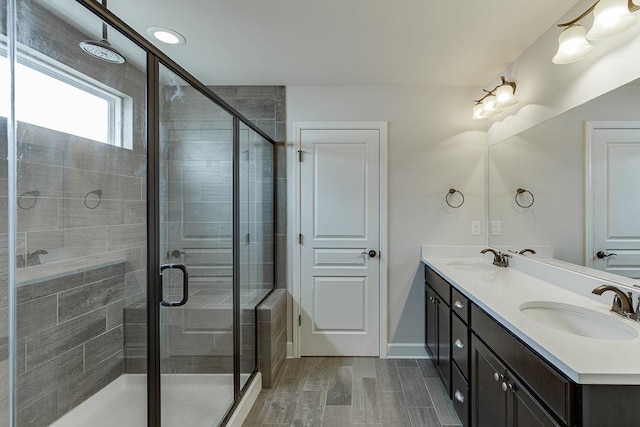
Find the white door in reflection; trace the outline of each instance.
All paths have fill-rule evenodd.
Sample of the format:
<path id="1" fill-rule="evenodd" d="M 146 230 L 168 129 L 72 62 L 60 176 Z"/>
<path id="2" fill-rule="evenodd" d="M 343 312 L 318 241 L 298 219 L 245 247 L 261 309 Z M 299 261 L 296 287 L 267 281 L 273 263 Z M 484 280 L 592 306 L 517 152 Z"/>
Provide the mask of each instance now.
<path id="1" fill-rule="evenodd" d="M 588 230 L 586 264 L 597 269 L 633 278 L 640 278 L 640 122 L 595 122 L 588 125 L 588 141 L 589 146 L 591 178 L 589 182 L 588 207 L 590 218 L 587 222 Z"/>

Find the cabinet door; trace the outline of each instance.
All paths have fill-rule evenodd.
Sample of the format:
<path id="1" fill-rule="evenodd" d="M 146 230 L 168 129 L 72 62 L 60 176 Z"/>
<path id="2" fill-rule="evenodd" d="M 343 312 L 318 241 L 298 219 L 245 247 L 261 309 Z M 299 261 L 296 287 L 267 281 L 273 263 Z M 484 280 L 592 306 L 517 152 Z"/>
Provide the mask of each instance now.
<path id="1" fill-rule="evenodd" d="M 438 320 L 437 324 L 438 330 L 438 368 L 444 387 L 447 392 L 449 397 L 451 398 L 451 351 L 451 309 L 443 302 L 438 300 L 437 305 L 436 303 Z"/>
<path id="2" fill-rule="evenodd" d="M 502 388 L 507 370 L 497 358 L 472 334 L 471 345 L 471 375 L 472 423 L 473 427 L 502 427 L 507 425 L 506 414 L 507 394 Z"/>
<path id="3" fill-rule="evenodd" d="M 437 347 L 438 316 L 437 315 L 436 294 L 427 284 L 425 287 L 426 292 L 425 305 L 425 347 L 427 352 L 431 358 L 432 362 L 437 366 L 437 358 L 438 354 Z"/>
<path id="4" fill-rule="evenodd" d="M 511 379 L 509 382 L 509 390 L 507 394 L 507 403 L 508 407 L 507 416 L 507 421 L 509 426 L 518 427 L 553 427 L 560 426 L 551 415 L 546 412 L 532 395 L 515 380 Z"/>

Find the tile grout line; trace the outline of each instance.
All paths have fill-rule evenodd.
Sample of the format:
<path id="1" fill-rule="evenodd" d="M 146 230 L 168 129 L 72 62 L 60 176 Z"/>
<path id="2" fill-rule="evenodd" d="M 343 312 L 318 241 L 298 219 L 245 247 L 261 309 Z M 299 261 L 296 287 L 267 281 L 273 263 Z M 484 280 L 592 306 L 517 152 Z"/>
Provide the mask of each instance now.
<path id="1" fill-rule="evenodd" d="M 434 402 L 434 409 L 438 418 L 438 420 L 441 426 L 459 426 L 462 424 L 444 424 L 442 420 L 443 420 L 443 418 L 440 413 Z M 427 378 L 423 377 L 423 382 L 424 382 L 433 404 L 433 395 L 427 383 L 427 379 L 434 379 L 432 378 Z M 457 418 L 457 414 L 456 412 L 456 416 Z M 435 390 L 434 393 L 436 393 Z"/>
<path id="2" fill-rule="evenodd" d="M 439 423 L 442 425 L 442 418 L 439 411 L 434 402 L 433 395 L 432 391 L 430 389 L 425 377 L 422 377 L 424 383 L 430 398 L 433 404 L 434 411 L 435 411 L 438 418 Z"/>
<path id="3" fill-rule="evenodd" d="M 403 383 L 400 376 L 399 368 L 396 360 L 394 363 L 398 377 L 400 384 L 404 402 L 405 404 L 406 411 L 406 415 L 408 419 L 411 426 L 413 426 L 413 423 L 409 414 L 406 396 L 404 386 L 403 388 Z M 426 388 L 426 383 L 425 386 Z"/>

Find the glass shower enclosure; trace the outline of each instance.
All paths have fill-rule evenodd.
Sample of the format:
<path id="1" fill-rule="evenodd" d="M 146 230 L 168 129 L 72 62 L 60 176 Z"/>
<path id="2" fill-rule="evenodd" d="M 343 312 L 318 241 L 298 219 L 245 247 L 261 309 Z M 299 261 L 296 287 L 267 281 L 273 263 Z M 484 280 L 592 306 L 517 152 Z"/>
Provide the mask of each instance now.
<path id="1" fill-rule="evenodd" d="M 0 0 L 0 243 L 0 426 L 213 426 L 223 424 L 242 397 L 257 370 L 256 308 L 274 287 L 274 141 L 96 1 Z"/>

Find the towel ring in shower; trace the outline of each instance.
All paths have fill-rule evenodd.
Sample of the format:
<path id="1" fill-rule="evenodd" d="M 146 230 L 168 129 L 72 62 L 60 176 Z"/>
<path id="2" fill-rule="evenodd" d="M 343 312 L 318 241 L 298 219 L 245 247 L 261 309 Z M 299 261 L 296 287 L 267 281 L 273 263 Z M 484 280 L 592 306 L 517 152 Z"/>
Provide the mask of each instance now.
<path id="1" fill-rule="evenodd" d="M 531 191 L 522 188 L 518 188 L 516 192 L 515 199 L 516 204 L 521 207 L 524 208 L 529 208 L 533 205 L 535 200 L 534 196 Z M 521 204 L 518 197 L 526 193 L 530 194 L 531 200 L 532 201 L 528 204 Z"/>
<path id="2" fill-rule="evenodd" d="M 21 194 L 18 198 L 17 203 L 20 208 L 24 210 L 27 210 L 32 208 L 37 204 L 37 200 L 40 195 L 40 192 L 36 190 L 31 190 L 33 191 L 28 191 Z M 25 205 L 27 206 L 23 205 L 23 198 L 26 196 L 32 196 L 33 200 L 32 203 L 28 203 Z"/>
<path id="3" fill-rule="evenodd" d="M 95 209 L 101 204 L 102 198 L 102 190 L 99 189 L 91 191 L 85 195 L 84 200 L 84 205 L 89 209 Z M 97 195 L 98 199 L 97 203 L 93 206 L 91 206 L 87 203 L 88 197 L 92 194 L 93 194 Z"/>
<path id="4" fill-rule="evenodd" d="M 462 192 L 451 187 L 445 197 L 446 204 L 453 208 L 460 208 L 464 203 L 464 196 Z M 456 193 L 460 194 L 460 195 L 462 199 L 459 204 L 455 205 L 450 202 L 450 198 Z"/>

